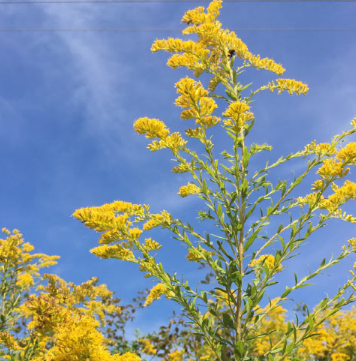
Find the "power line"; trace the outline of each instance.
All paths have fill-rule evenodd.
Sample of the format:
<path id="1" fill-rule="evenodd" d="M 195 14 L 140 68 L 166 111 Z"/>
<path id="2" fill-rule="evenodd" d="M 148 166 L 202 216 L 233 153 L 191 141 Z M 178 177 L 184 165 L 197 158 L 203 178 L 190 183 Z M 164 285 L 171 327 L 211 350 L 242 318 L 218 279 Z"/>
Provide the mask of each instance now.
<path id="1" fill-rule="evenodd" d="M 129 32 L 181 32 L 183 29 L 163 28 L 0 28 L 0 32 L 104 32 L 112 32 L 116 33 Z M 286 31 L 340 31 L 338 32 L 356 31 L 356 28 L 246 28 L 240 27 L 242 28 L 229 29 L 236 32 L 243 31 Z"/>
<path id="2" fill-rule="evenodd" d="M 0 4 L 9 4 L 7 5 L 24 4 L 104 4 L 137 3 L 205 3 L 209 4 L 209 0 L 30 0 L 26 1 L 18 0 L 19 1 L 14 0 L 12 1 L 0 0 Z M 245 2 L 356 2 L 356 0 L 224 0 L 225 3 L 230 2 L 230 3 Z"/>

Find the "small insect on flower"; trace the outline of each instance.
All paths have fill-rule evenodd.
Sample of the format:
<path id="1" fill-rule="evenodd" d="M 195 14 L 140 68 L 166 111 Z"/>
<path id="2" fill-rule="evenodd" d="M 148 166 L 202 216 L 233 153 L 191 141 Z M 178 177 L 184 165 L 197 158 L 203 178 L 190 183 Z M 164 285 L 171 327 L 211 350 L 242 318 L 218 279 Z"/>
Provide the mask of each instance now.
<path id="1" fill-rule="evenodd" d="M 234 55 L 235 57 L 236 53 L 234 49 L 229 49 L 228 54 L 229 59 L 231 59 Z"/>

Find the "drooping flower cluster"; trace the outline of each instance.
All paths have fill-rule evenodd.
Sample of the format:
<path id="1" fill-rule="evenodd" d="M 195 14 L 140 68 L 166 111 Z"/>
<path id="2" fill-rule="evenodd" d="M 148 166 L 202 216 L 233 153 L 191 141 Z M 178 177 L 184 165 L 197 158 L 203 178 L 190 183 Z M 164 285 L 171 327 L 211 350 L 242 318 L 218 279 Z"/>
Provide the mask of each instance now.
<path id="1" fill-rule="evenodd" d="M 161 283 L 159 283 L 152 288 L 149 293 L 144 304 L 144 308 L 145 307 L 149 306 L 152 302 L 158 299 L 163 295 L 164 295 L 169 298 L 172 294 L 172 292 L 168 290 L 165 284 Z"/>

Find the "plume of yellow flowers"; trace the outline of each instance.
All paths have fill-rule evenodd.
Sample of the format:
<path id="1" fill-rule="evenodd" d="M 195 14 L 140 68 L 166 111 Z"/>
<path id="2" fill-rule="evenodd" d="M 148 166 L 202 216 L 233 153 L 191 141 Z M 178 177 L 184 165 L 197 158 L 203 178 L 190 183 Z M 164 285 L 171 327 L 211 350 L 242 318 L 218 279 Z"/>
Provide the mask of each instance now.
<path id="1" fill-rule="evenodd" d="M 158 352 L 157 351 L 153 345 L 151 344 L 149 340 L 145 339 L 139 339 L 138 341 L 143 344 L 143 347 L 142 352 L 149 355 L 154 355 Z"/>
<path id="2" fill-rule="evenodd" d="M 271 92 L 272 92 L 277 89 L 279 94 L 284 93 L 282 92 L 286 90 L 291 96 L 294 92 L 295 93 L 299 95 L 301 94 L 306 95 L 309 89 L 307 85 L 299 81 L 298 81 L 291 79 L 277 79 L 275 84 L 274 80 L 273 82 L 268 83 L 268 87 Z"/>
<path id="3" fill-rule="evenodd" d="M 189 184 L 181 187 L 180 188 L 178 194 L 179 195 L 184 198 L 185 197 L 189 196 L 187 195 L 199 194 L 201 190 L 198 186 L 192 183 Z"/>
<path id="4" fill-rule="evenodd" d="M 161 283 L 159 283 L 152 288 L 149 293 L 144 304 L 144 308 L 145 307 L 149 306 L 152 302 L 158 299 L 163 295 L 164 295 L 168 298 L 172 296 L 172 292 L 168 290 L 165 284 Z"/>

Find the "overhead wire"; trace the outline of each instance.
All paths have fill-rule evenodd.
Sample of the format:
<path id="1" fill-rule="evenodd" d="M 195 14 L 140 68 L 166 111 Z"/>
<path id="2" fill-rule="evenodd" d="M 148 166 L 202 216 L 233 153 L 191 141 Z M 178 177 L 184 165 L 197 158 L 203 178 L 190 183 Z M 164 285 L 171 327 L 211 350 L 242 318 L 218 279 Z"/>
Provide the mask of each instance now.
<path id="1" fill-rule="evenodd" d="M 0 4 L 14 5 L 23 4 L 21 5 L 28 4 L 117 4 L 124 3 L 122 4 L 135 3 L 209 3 L 209 0 L 30 0 L 26 1 L 20 0 L 15 0 L 11 1 L 5 0 L 0 0 Z M 224 0 L 225 3 L 230 2 L 230 3 L 245 2 L 304 2 L 343 2 L 356 2 L 356 0 Z"/>
<path id="2" fill-rule="evenodd" d="M 181 32 L 183 29 L 161 28 L 0 28 L 0 32 L 103 32 L 101 33 L 108 32 L 120 33 L 127 32 Z M 352 28 L 244 28 L 240 28 L 230 29 L 235 32 L 246 31 L 286 31 L 290 32 L 295 31 L 337 31 L 339 32 L 356 31 L 356 27 Z"/>

